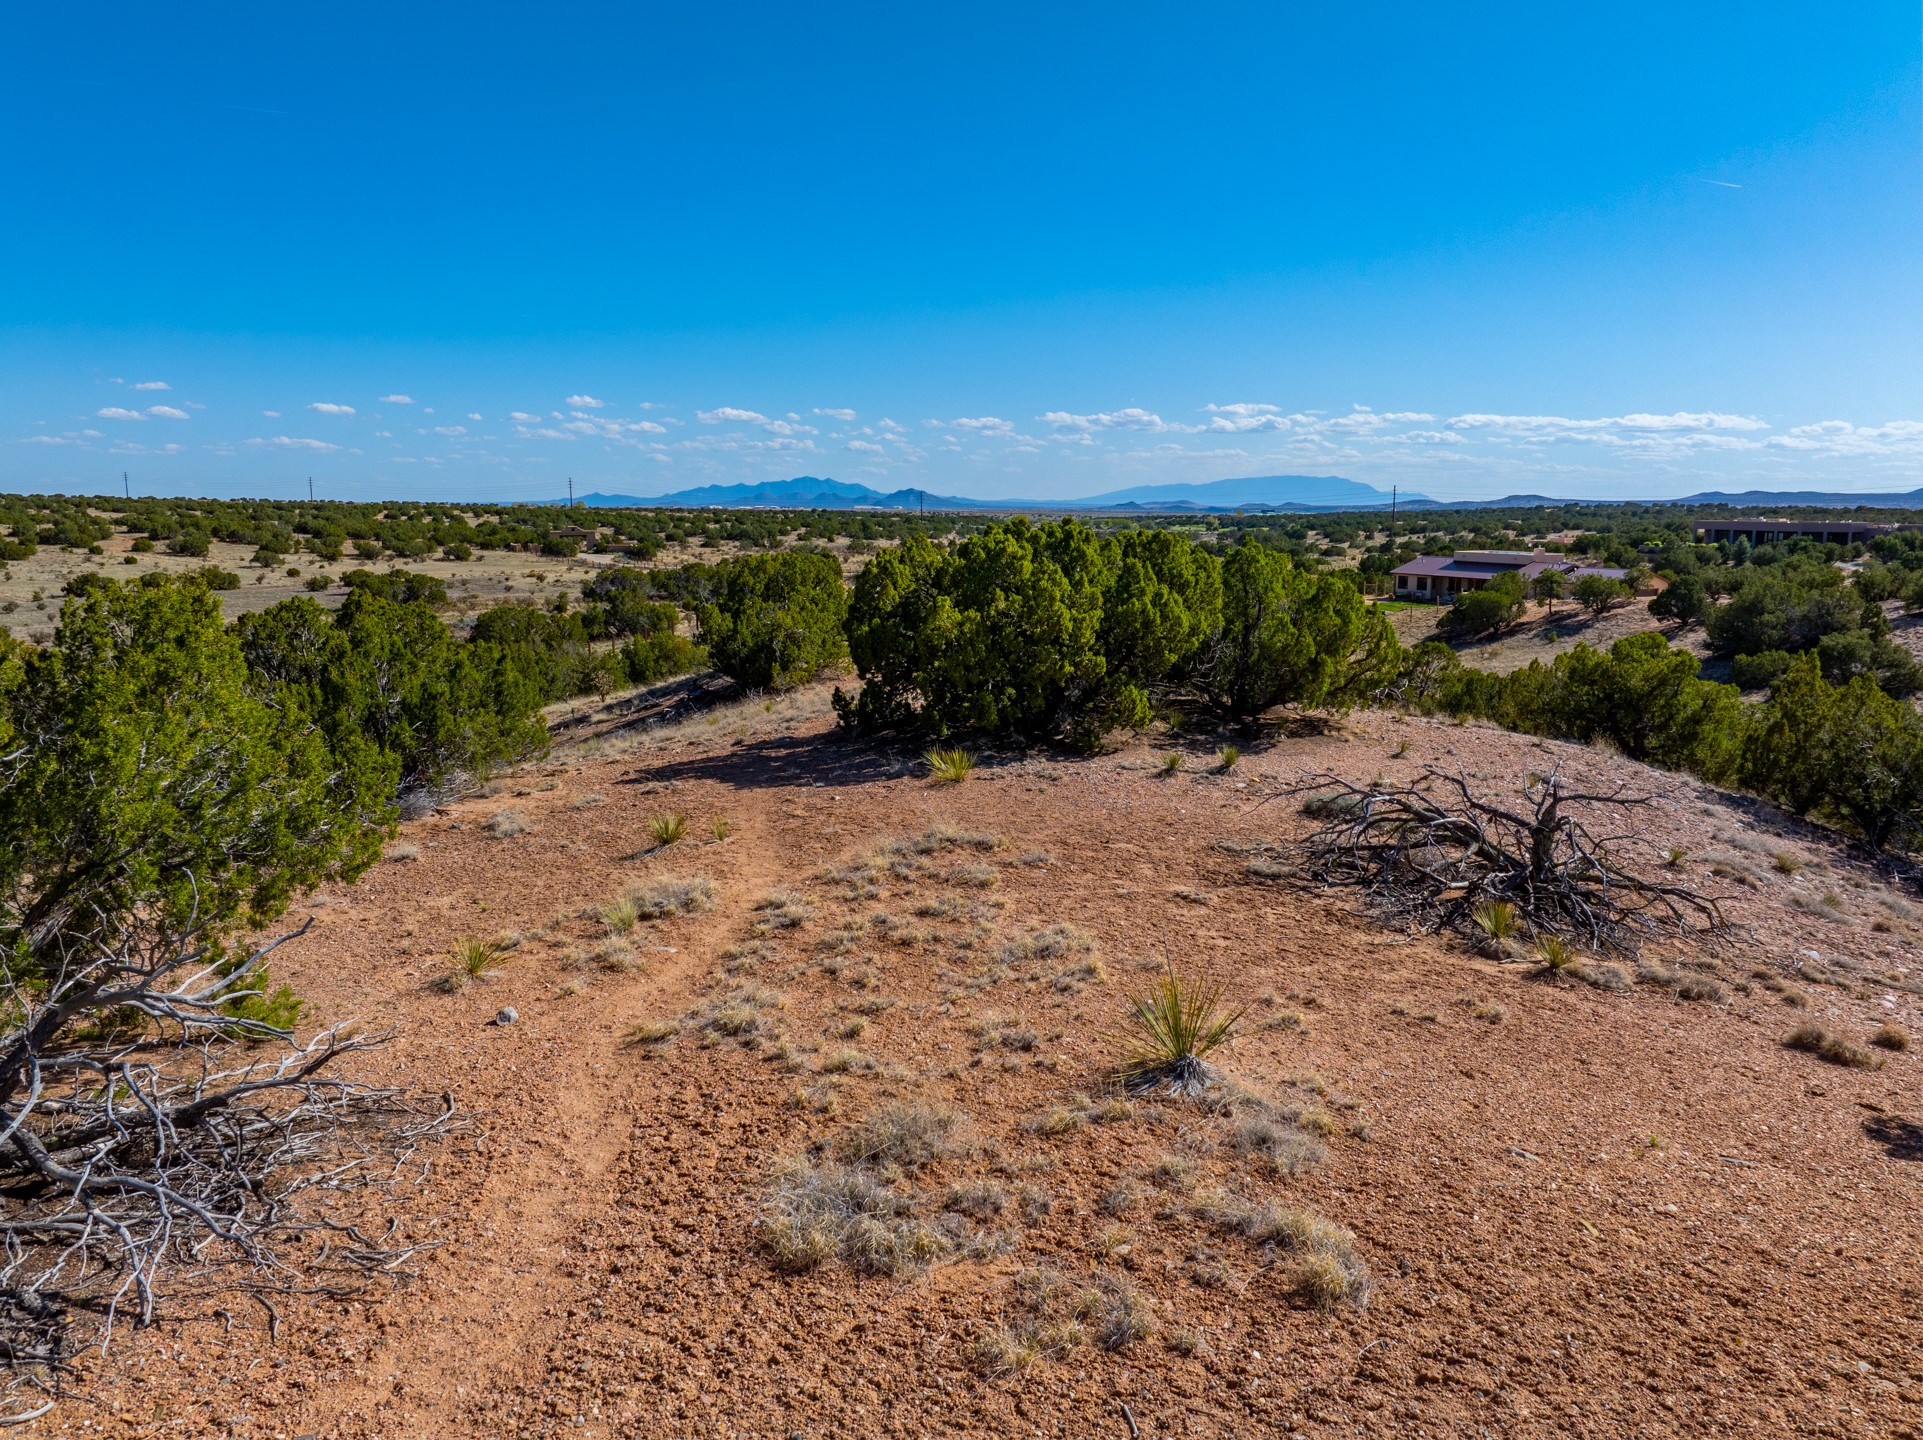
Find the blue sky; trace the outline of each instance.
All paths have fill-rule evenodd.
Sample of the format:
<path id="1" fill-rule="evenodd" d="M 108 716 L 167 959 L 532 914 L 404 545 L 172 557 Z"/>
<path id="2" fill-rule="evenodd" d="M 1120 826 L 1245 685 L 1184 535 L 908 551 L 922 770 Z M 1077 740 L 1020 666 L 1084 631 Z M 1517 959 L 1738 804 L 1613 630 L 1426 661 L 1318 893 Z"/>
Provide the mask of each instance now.
<path id="1" fill-rule="evenodd" d="M 331 495 L 537 498 L 576 488 L 658 493 L 685 485 L 808 474 L 985 496 L 1066 497 L 1134 484 L 1274 473 L 1335 474 L 1451 498 L 1527 491 L 1617 498 L 1753 485 L 1873 490 L 1923 486 L 1923 21 L 1913 0 L 1846 4 L 1027 6 L 43 6 L 11 16 L 0 88 L 0 481 L 6 489 L 118 490 L 123 469 L 150 493 Z"/>

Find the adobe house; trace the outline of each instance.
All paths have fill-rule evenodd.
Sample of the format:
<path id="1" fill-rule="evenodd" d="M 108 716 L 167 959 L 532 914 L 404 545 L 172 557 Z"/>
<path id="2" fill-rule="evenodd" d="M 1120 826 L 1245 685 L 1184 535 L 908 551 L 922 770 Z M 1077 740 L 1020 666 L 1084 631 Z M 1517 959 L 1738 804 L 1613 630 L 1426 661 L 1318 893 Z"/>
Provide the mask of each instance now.
<path id="1" fill-rule="evenodd" d="M 1592 574 L 1619 580 L 1627 574 L 1619 568 L 1581 564 L 1576 558 L 1537 549 L 1532 551 L 1460 550 L 1449 556 L 1421 556 L 1393 570 L 1396 599 L 1447 603 L 1463 593 L 1480 588 L 1498 575 L 1517 573 L 1525 583 L 1552 567 L 1563 572 L 1571 582 Z"/>

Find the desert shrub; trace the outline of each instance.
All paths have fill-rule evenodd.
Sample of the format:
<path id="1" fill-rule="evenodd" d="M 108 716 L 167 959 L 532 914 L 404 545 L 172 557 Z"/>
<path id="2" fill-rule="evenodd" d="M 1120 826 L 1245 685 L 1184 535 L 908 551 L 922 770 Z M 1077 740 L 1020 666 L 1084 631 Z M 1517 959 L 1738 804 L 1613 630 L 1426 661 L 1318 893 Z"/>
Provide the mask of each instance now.
<path id="1" fill-rule="evenodd" d="M 1493 577 L 1481 587 L 1458 596 L 1438 619 L 1437 628 L 1442 633 L 1459 637 L 1473 637 L 1499 632 L 1513 626 L 1522 616 L 1525 609 L 1525 585 L 1517 574 L 1509 573 Z"/>
<path id="2" fill-rule="evenodd" d="M 1624 582 L 1608 576 L 1591 574 L 1578 578 L 1571 589 L 1571 598 L 1598 618 L 1614 605 L 1630 598 L 1634 590 Z"/>
<path id="3" fill-rule="evenodd" d="M 445 582 L 427 574 L 395 569 L 385 572 L 375 572 L 362 568 L 349 571 L 340 577 L 340 583 L 350 590 L 359 590 L 402 605 L 420 602 L 437 609 L 446 607 L 448 600 Z"/>
<path id="4" fill-rule="evenodd" d="M 1666 587 L 1650 600 L 1648 607 L 1651 616 L 1684 624 L 1701 620 L 1707 612 L 1710 603 L 1703 581 L 1695 574 L 1677 575 L 1668 573 Z"/>
<path id="5" fill-rule="evenodd" d="M 942 1233 L 914 1217 L 911 1199 L 860 1167 L 793 1163 L 777 1171 L 757 1221 L 758 1234 L 780 1270 L 801 1273 L 837 1256 L 859 1273 L 896 1275 L 927 1267 L 945 1248 Z"/>
<path id="6" fill-rule="evenodd" d="M 483 612 L 476 617 L 468 639 L 473 646 L 488 648 L 503 657 L 505 664 L 547 703 L 613 687 L 616 659 L 595 651 L 579 616 L 542 610 L 529 605 L 504 605 Z"/>
<path id="7" fill-rule="evenodd" d="M 1910 1039 L 1907 1032 L 1901 1026 L 1886 1020 L 1870 1038 L 1870 1044 L 1879 1048 L 1896 1052 L 1908 1051 L 1910 1044 Z"/>
<path id="8" fill-rule="evenodd" d="M 715 667 L 742 685 L 782 691 L 807 682 L 842 658 L 847 649 L 841 626 L 849 604 L 838 563 L 826 555 L 786 552 L 737 558 L 718 566 L 711 597 L 695 607 L 701 638 Z"/>
<path id="9" fill-rule="evenodd" d="M 1284 701 L 1307 708 L 1344 707 L 1358 702 L 1395 676 L 1400 651 L 1386 615 L 1366 605 L 1352 581 L 1336 573 L 1313 575 L 1296 568 L 1287 555 L 1247 540 L 1230 551 L 1222 565 L 1222 626 L 1202 667 L 1207 690 L 1224 714 L 1247 720 Z"/>
<path id="10" fill-rule="evenodd" d="M 430 790 L 457 772 L 482 769 L 536 750 L 546 734 L 537 714 L 543 696 L 517 673 L 497 647 L 460 643 L 425 603 L 400 604 L 365 591 L 355 591 L 333 616 L 310 598 L 294 598 L 236 621 L 235 629 L 245 658 L 260 682 L 292 696 L 317 722 L 336 754 L 368 742 L 395 761 L 402 788 Z"/>

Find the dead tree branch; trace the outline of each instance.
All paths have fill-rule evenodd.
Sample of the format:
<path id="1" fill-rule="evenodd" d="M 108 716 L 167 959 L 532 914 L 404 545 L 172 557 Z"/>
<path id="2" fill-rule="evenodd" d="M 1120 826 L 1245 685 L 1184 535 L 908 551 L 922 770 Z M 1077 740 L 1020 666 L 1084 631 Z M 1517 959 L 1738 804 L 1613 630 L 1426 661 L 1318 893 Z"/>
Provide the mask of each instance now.
<path id="1" fill-rule="evenodd" d="M 1430 767 L 1412 786 L 1360 786 L 1328 773 L 1286 793 L 1310 795 L 1303 812 L 1326 822 L 1303 843 L 1305 873 L 1323 882 L 1361 887 L 1375 912 L 1396 923 L 1476 934 L 1475 909 L 1491 901 L 1509 903 L 1533 932 L 1571 936 L 1594 948 L 1633 951 L 1642 938 L 1664 932 L 1716 937 L 1726 928 L 1718 902 L 1682 885 L 1641 877 L 1622 864 L 1616 851 L 1627 835 L 1597 835 L 1591 825 L 1596 814 L 1626 815 L 1658 798 L 1621 789 L 1605 792 L 1574 791 L 1556 774 L 1530 776 L 1517 803 L 1500 803 L 1473 790 L 1465 777 Z"/>

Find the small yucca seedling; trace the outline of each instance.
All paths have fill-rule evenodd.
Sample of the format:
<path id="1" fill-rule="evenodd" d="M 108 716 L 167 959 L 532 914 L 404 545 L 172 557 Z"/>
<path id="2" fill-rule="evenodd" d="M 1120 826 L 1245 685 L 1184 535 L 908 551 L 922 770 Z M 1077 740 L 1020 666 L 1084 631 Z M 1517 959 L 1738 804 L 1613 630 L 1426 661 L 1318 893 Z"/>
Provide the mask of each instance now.
<path id="1" fill-rule="evenodd" d="M 968 778 L 975 766 L 974 758 L 966 752 L 957 748 L 937 748 L 929 750 L 925 758 L 932 778 L 947 783 L 960 783 Z"/>
<path id="2" fill-rule="evenodd" d="M 649 829 L 656 846 L 664 847 L 676 844 L 686 836 L 688 825 L 687 817 L 679 812 L 655 817 L 650 823 Z"/>
<path id="3" fill-rule="evenodd" d="M 1122 1084 L 1132 1090 L 1164 1088 L 1173 1094 L 1201 1094 L 1213 1078 L 1205 1056 L 1230 1038 L 1248 1006 L 1225 1006 L 1226 984 L 1203 976 L 1179 975 L 1169 966 L 1145 994 L 1128 997 L 1129 1010 L 1121 1039 L 1123 1052 L 1116 1073 Z"/>
<path id="4" fill-rule="evenodd" d="M 1520 927 L 1520 919 L 1514 905 L 1506 901 L 1490 900 L 1477 905 L 1472 913 L 1475 922 L 1491 940 L 1505 940 L 1516 934 Z"/>
<path id="5" fill-rule="evenodd" d="M 1670 847 L 1665 854 L 1665 866 L 1672 869 L 1679 868 L 1687 857 L 1689 852 L 1683 847 Z"/>
<path id="6" fill-rule="evenodd" d="M 1573 948 L 1561 936 L 1545 935 L 1538 939 L 1536 948 L 1538 957 L 1545 970 L 1552 972 L 1560 972 L 1576 962 L 1577 956 Z"/>
<path id="7" fill-rule="evenodd" d="M 1233 745 L 1225 745 L 1218 752 L 1217 757 L 1220 769 L 1226 772 L 1233 770 L 1241 757 L 1240 749 Z"/>
<path id="8" fill-rule="evenodd" d="M 1160 766 L 1161 773 L 1166 776 L 1172 776 L 1180 772 L 1182 765 L 1182 757 L 1174 752 L 1165 756 Z"/>
<path id="9" fill-rule="evenodd" d="M 443 980 L 443 988 L 451 992 L 463 988 L 469 981 L 484 979 L 502 964 L 503 947 L 496 939 L 464 939 L 457 942 L 450 953 L 455 966 Z"/>
<path id="10" fill-rule="evenodd" d="M 732 822 L 725 817 L 716 817 L 711 823 L 710 832 L 714 841 L 719 842 L 727 841 L 732 832 Z"/>

